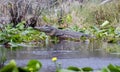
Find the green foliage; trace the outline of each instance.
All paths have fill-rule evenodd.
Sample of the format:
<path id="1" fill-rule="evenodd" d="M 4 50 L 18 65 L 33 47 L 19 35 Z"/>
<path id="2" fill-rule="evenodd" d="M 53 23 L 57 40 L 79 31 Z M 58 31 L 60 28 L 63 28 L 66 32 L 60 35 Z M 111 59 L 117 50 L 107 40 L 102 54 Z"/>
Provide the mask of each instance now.
<path id="1" fill-rule="evenodd" d="M 82 71 L 82 69 L 77 67 L 71 66 L 70 66 L 66 69 L 74 71 Z"/>
<path id="2" fill-rule="evenodd" d="M 109 21 L 105 20 L 107 21 L 104 21 L 104 23 L 102 23 L 101 27 L 104 27 L 109 24 Z"/>
<path id="3" fill-rule="evenodd" d="M 41 18 L 47 23 L 50 23 L 50 19 L 45 15 Z"/>
<path id="4" fill-rule="evenodd" d="M 116 28 L 111 26 L 112 27 L 106 28 L 102 28 L 104 27 L 99 28 L 95 26 L 91 26 L 91 32 L 92 30 L 91 34 L 92 32 L 94 36 L 95 34 L 96 38 L 105 40 L 109 42 L 112 42 L 113 43 L 118 41 L 119 40 L 118 37 L 119 39 L 119 34 L 118 34 L 115 32 Z"/>
<path id="5" fill-rule="evenodd" d="M 72 22 L 69 24 L 75 25 L 73 24 L 79 25 L 83 27 L 89 28 L 89 27 L 94 25 L 98 27 L 103 26 L 104 26 L 104 24 L 108 25 L 106 24 L 108 24 L 113 27 L 117 26 L 118 24 L 119 26 L 120 20 L 120 0 L 109 2 L 103 5 L 97 4 L 102 1 L 93 0 L 89 1 L 91 0 L 88 1 L 84 3 L 83 4 L 81 9 L 79 8 L 80 6 L 73 2 L 73 4 L 71 4 L 70 9 L 73 11 L 71 12 L 70 13 L 70 14 L 72 18 Z M 104 23 L 106 22 L 110 22 L 109 23 Z M 107 28 L 109 28 L 108 26 Z"/>
<path id="6" fill-rule="evenodd" d="M 101 70 L 101 72 L 120 72 L 120 66 L 109 64 L 109 65 Z"/>
<path id="7" fill-rule="evenodd" d="M 42 67 L 41 61 L 40 63 L 38 60 L 30 60 L 26 66 L 24 67 L 19 67 L 17 66 L 15 61 L 13 60 L 11 60 L 8 64 L 1 69 L 0 68 L 0 72 L 38 72 Z M 93 68 L 89 67 L 85 67 L 81 68 L 73 66 L 69 66 L 69 67 L 65 69 L 61 68 L 57 69 L 57 71 L 55 72 L 94 72 Z M 120 72 L 120 66 L 116 65 L 109 64 L 107 67 L 101 68 L 103 69 L 96 71 L 99 72 Z"/>
<path id="8" fill-rule="evenodd" d="M 71 27 L 68 29 L 78 32 L 86 33 L 87 29 L 83 28 L 79 28 L 79 26 L 75 25 Z"/>
<path id="9" fill-rule="evenodd" d="M 11 60 L 8 65 L 7 65 L 0 70 L 0 72 L 19 72 L 17 71 L 16 70 L 16 64 L 14 60 Z"/>
<path id="10" fill-rule="evenodd" d="M 62 23 L 65 24 L 63 23 L 70 24 L 72 22 L 72 18 L 71 14 L 67 14 L 63 16 L 61 22 L 62 20 L 61 24 Z"/>
<path id="11" fill-rule="evenodd" d="M 78 68 L 80 67 L 69 66 L 71 67 L 69 67 L 66 69 L 61 69 L 58 71 L 56 72 L 94 72 L 94 70 L 90 67 Z M 105 67 L 98 71 L 96 72 L 120 72 L 120 66 L 110 64 L 106 67 Z"/>
<path id="12" fill-rule="evenodd" d="M 93 68 L 89 67 L 85 67 L 81 69 L 84 71 L 88 71 L 87 72 L 93 71 Z"/>
<path id="13" fill-rule="evenodd" d="M 81 68 L 72 66 L 70 66 L 66 69 L 59 69 L 59 71 L 57 72 L 92 72 L 94 70 L 92 68 L 88 67 Z"/>
<path id="14" fill-rule="evenodd" d="M 101 1 L 95 0 L 88 0 L 90 1 L 85 1 L 81 7 L 79 5 L 81 4 L 77 4 L 77 2 L 70 3 L 70 5 L 68 5 L 68 8 L 71 10 L 67 13 L 65 13 L 64 10 L 61 12 L 62 13 L 62 17 L 61 15 L 59 10 L 56 12 L 54 12 L 54 9 L 52 9 L 53 11 L 50 12 L 50 14 L 43 16 L 43 20 L 47 23 L 54 24 L 58 24 L 58 18 L 62 18 L 61 19 L 62 22 L 61 23 L 58 27 L 62 28 L 71 27 L 69 28 L 75 31 L 84 33 L 88 34 L 92 34 L 91 35 L 96 37 L 96 39 L 101 39 L 111 43 L 117 42 L 119 40 L 120 34 L 119 23 L 120 25 L 120 0 L 112 1 L 102 5 L 100 5 Z M 53 20 L 54 20 L 54 22 L 50 22 Z M 58 17 L 56 16 L 58 15 Z"/>
<path id="15" fill-rule="evenodd" d="M 102 27 L 92 26 L 91 27 L 91 34 L 92 32 L 94 36 L 95 34 L 97 38 L 103 38 L 101 39 L 105 40 L 109 42 L 112 42 L 113 43 L 118 41 L 119 39 L 118 40 L 119 36 L 119 29 L 108 24 L 108 23 L 104 23 L 100 26 Z"/>
<path id="16" fill-rule="evenodd" d="M 36 60 L 30 60 L 27 65 L 28 66 L 23 67 L 19 67 L 17 66 L 15 61 L 13 60 L 12 60 L 8 63 L 10 64 L 8 64 L 1 69 L 0 72 L 36 72 L 40 70 L 42 66 L 41 62 L 40 62 Z"/>
<path id="17" fill-rule="evenodd" d="M 56 62 L 57 58 L 55 57 L 53 57 L 52 60 L 55 64 L 56 68 L 56 72 L 92 72 L 94 70 L 90 67 L 83 67 L 83 68 L 72 66 L 67 67 L 69 68 L 64 69 L 60 66 L 62 65 Z M 55 60 L 55 61 L 54 62 L 54 60 Z"/>
<path id="18" fill-rule="evenodd" d="M 75 26 L 68 28 L 75 31 L 80 32 L 87 34 L 89 34 L 93 36 L 95 36 L 96 39 L 101 39 L 110 43 L 114 43 L 119 41 L 120 40 L 119 36 L 120 38 L 120 28 L 118 27 L 111 26 L 109 23 L 109 21 L 105 20 L 107 21 L 105 21 L 100 25 L 99 26 L 95 25 L 92 26 L 88 28 L 87 27 L 85 28 L 86 27 L 80 28 L 76 25 L 73 25 Z"/>
<path id="19" fill-rule="evenodd" d="M 25 68 L 31 71 L 32 72 L 38 71 L 42 66 L 42 65 L 39 61 L 35 60 L 30 60 Z"/>
<path id="20" fill-rule="evenodd" d="M 67 14 L 64 18 L 65 22 L 67 23 L 71 23 L 72 21 L 72 16 L 69 14 Z"/>
<path id="21" fill-rule="evenodd" d="M 9 44 L 13 47 L 17 47 L 19 44 L 25 42 L 23 43 L 32 42 L 36 42 L 44 40 L 47 38 L 47 35 L 46 35 L 42 32 L 35 30 L 34 29 L 30 27 L 26 28 L 24 28 L 24 21 L 23 23 L 19 23 L 14 29 L 11 24 L 7 25 L 4 29 L 3 28 L 1 32 L 0 30 L 0 43 L 4 43 L 8 42 L 8 44 Z"/>
<path id="22" fill-rule="evenodd" d="M 56 72 L 77 72 L 75 71 L 65 69 L 61 69 Z"/>

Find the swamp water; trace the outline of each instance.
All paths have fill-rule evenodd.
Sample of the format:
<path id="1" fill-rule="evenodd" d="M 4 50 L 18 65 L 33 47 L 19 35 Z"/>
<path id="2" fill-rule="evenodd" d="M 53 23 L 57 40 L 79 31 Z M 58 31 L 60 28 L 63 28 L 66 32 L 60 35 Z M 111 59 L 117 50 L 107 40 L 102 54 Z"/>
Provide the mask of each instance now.
<path id="1" fill-rule="evenodd" d="M 69 66 L 85 67 L 87 66 L 91 67 L 96 70 L 98 70 L 103 67 L 106 66 L 111 63 L 112 64 L 120 65 L 120 44 L 111 44 L 101 41 L 95 41 L 90 43 L 88 42 L 80 42 L 66 41 L 62 41 L 62 42 L 55 44 L 51 44 L 45 47 L 31 47 L 27 48 L 27 47 L 14 50 L 6 49 L 5 48 L 7 60 L 5 63 L 6 64 L 12 59 L 14 59 L 16 62 L 18 66 L 25 66 L 30 59 L 36 59 L 42 62 L 43 66 L 40 72 L 55 72 L 55 65 L 51 60 L 52 57 L 56 57 L 58 58 L 57 62 L 63 65 L 61 66 L 64 68 L 65 68 Z"/>

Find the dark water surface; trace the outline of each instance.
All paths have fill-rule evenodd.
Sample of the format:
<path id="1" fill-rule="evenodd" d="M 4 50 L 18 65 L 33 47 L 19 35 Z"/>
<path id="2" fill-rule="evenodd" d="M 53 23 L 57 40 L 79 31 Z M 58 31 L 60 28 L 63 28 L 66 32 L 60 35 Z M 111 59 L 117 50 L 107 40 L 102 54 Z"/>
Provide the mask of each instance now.
<path id="1" fill-rule="evenodd" d="M 62 64 L 62 67 L 65 68 L 72 65 L 73 66 L 84 67 L 88 66 L 92 67 L 96 70 L 97 70 L 105 66 L 106 66 L 111 63 L 114 64 L 120 65 L 120 45 L 118 44 L 109 44 L 105 42 L 99 41 L 95 41 L 90 43 L 88 42 L 80 42 L 66 41 L 62 41 L 62 42 L 55 44 L 51 44 L 45 47 L 39 47 L 23 48 L 15 50 L 16 51 L 12 50 L 13 51 L 9 50 L 7 52 L 7 62 L 6 62 L 7 64 L 9 60 L 14 59 L 15 59 L 19 67 L 20 66 L 25 66 L 27 62 L 31 59 L 36 59 L 42 62 L 43 66 L 41 72 L 54 72 L 55 68 L 55 66 L 53 62 L 51 60 L 52 57 L 57 57 L 58 59 L 58 61 L 57 62 Z"/>

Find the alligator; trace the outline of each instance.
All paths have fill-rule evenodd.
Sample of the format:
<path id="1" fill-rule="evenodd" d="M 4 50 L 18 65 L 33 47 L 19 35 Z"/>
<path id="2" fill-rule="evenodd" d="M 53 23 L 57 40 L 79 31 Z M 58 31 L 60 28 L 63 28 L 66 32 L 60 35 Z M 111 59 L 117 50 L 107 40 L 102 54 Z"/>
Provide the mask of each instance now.
<path id="1" fill-rule="evenodd" d="M 53 36 L 64 39 L 73 39 L 78 40 L 84 37 L 87 38 L 91 37 L 90 36 L 90 35 L 79 32 L 72 31 L 68 30 L 64 30 L 58 29 L 54 27 L 47 25 L 43 25 L 45 26 L 38 27 L 34 27 L 34 29 L 44 32 L 48 35 Z"/>

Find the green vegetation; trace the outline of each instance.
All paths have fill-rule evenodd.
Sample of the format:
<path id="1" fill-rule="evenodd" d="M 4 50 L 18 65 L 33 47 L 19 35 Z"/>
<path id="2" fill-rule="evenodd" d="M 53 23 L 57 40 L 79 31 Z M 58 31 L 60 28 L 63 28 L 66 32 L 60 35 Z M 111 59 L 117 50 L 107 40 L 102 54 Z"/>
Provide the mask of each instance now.
<path id="1" fill-rule="evenodd" d="M 30 60 L 26 66 L 24 67 L 19 67 L 17 66 L 15 61 L 13 60 L 12 60 L 8 63 L 10 64 L 8 64 L 1 69 L 0 72 L 36 72 L 40 70 L 42 66 L 41 62 L 40 62 L 36 60 Z"/>
<path id="2" fill-rule="evenodd" d="M 120 6 L 119 2 L 120 0 L 110 2 L 106 4 L 100 5 L 100 1 L 96 0 L 97 1 L 91 0 L 84 3 L 83 4 L 81 8 L 80 4 L 76 1 L 74 1 L 71 3 L 67 2 L 63 3 L 60 2 L 58 6 L 56 7 L 54 7 L 54 4 L 48 11 L 46 8 L 42 11 L 41 11 L 40 15 L 42 19 L 41 22 L 43 24 L 49 24 L 53 26 L 57 27 L 61 29 L 68 29 L 76 31 L 85 33 L 90 35 L 94 37 L 96 38 L 94 39 L 100 39 L 110 43 L 114 43 L 119 41 L 120 39 L 120 30 L 119 26 L 120 22 Z M 0 43 L 6 44 L 6 43 L 13 47 L 20 45 L 20 43 L 33 42 L 39 42 L 43 41 L 49 43 L 45 40 L 49 40 L 50 36 L 49 38 L 45 33 L 37 31 L 30 27 L 26 28 L 24 28 L 24 25 L 28 20 L 24 22 L 20 22 L 16 27 L 12 27 L 14 26 L 14 22 L 13 25 L 13 26 L 10 24 L 2 28 L 1 27 L 0 34 Z M 10 4 L 14 7 L 15 5 Z M 13 9 L 12 9 L 13 11 L 15 10 Z M 29 23 L 32 24 L 32 22 Z M 34 19 L 33 20 L 34 22 Z M 35 23 L 36 25 L 36 22 Z"/>
<path id="3" fill-rule="evenodd" d="M 70 66 L 66 69 L 60 69 L 56 72 L 93 72 L 94 70 L 90 67 L 79 68 L 79 67 Z M 101 69 L 101 70 L 95 72 L 120 72 L 120 66 L 116 65 L 109 64 L 108 66 Z"/>
<path id="4" fill-rule="evenodd" d="M 58 62 L 57 64 L 57 58 L 55 57 L 53 57 L 52 60 L 55 64 L 56 68 L 56 72 L 94 72 L 94 71 L 94 69 L 90 67 L 84 67 L 82 68 L 73 66 L 69 66 L 69 67 L 65 69 L 64 70 Z M 95 71 L 96 72 L 119 72 L 120 70 L 120 66 L 116 65 L 109 64 L 108 66 L 103 68 L 100 70 Z"/>
<path id="5" fill-rule="evenodd" d="M 82 7 L 77 1 L 73 1 L 72 3 L 67 2 L 58 4 L 57 7 L 45 8 L 46 9 L 40 8 L 36 8 L 42 10 L 35 10 L 40 12 L 34 14 L 39 14 L 36 20 L 38 20 L 39 20 L 39 16 L 41 16 L 41 21 L 42 25 L 44 24 L 49 24 L 55 27 L 62 29 L 67 29 L 75 31 L 80 32 L 91 35 L 94 39 L 99 40 L 105 41 L 109 43 L 116 43 L 120 41 L 120 0 L 113 1 L 102 5 L 99 4 L 99 1 L 95 0 L 89 1 L 82 4 Z M 6 48 L 11 48 L 21 46 L 26 45 L 30 43 L 34 43 L 32 44 L 34 45 L 40 42 L 42 46 L 45 45 L 47 45 L 50 41 L 51 39 L 55 41 L 56 42 L 58 41 L 57 38 L 51 38 L 44 33 L 36 30 L 28 25 L 26 28 L 24 24 L 28 21 L 21 21 L 22 19 L 19 22 L 18 17 L 19 18 L 24 15 L 22 15 L 20 17 L 19 14 L 18 14 L 17 20 L 12 24 L 4 25 L 4 23 L 2 28 L 0 24 L 0 44 L 5 45 Z M 37 72 L 40 68 L 41 70 L 42 65 L 41 63 L 35 60 L 31 60 L 25 67 L 17 67 L 15 61 L 12 60 L 11 62 L 0 70 L 0 72 Z M 71 66 L 66 69 L 62 69 L 60 65 L 56 63 L 56 72 L 90 72 L 95 71 L 90 67 L 86 67 L 82 68 Z M 103 68 L 99 71 L 97 72 L 120 72 L 120 66 L 110 64 L 107 67 Z M 12 15 L 12 11 L 11 14 L 14 22 L 14 15 L 16 15 L 18 13 L 22 13 L 24 14 L 24 10 L 23 12 L 16 12 L 21 10 L 18 9 L 17 11 L 17 7 L 14 11 L 14 5 L 11 4 L 11 10 L 12 8 L 15 14 Z M 1 64 L 0 65 L 3 65 L 6 60 L 5 55 L 2 51 L 1 47 L 0 49 L 1 54 L 2 52 L 2 56 L 0 59 Z M 115 52 L 115 49 L 114 49 L 110 47 L 105 49 L 107 50 L 105 51 L 111 52 Z M 119 47 L 116 47 L 117 50 L 120 51 Z M 23 18 L 28 14 L 26 12 Z M 33 19 L 34 20 L 34 16 L 32 20 L 30 24 L 32 24 Z M 28 10 L 26 6 L 25 11 Z M 17 25 L 16 23 L 17 21 L 18 23 Z M 35 20 L 35 25 L 36 23 L 36 21 Z M 69 9 L 68 10 L 68 11 L 65 10 Z M 46 10 L 49 9 L 51 10 Z M 32 18 L 31 16 L 31 18 L 30 21 Z M 40 25 L 41 25 L 41 24 L 37 24 Z"/>
<path id="6" fill-rule="evenodd" d="M 49 37 L 44 33 L 36 30 L 31 27 L 26 28 L 24 27 L 24 23 L 19 23 L 14 29 L 12 26 L 12 24 L 10 24 L 4 27 L 0 32 L 0 43 L 6 45 L 7 44 L 11 46 L 9 47 L 16 47 L 21 46 L 21 43 L 28 44 L 26 43 L 33 42 L 37 42 L 35 43 L 40 42 L 46 43 L 45 42 Z"/>
<path id="7" fill-rule="evenodd" d="M 13 60 L 11 60 L 8 64 L 1 69 L 0 68 L 0 72 L 38 72 L 42 67 L 42 66 L 41 62 L 40 62 L 36 60 L 30 60 L 26 66 L 24 67 L 19 67 L 17 66 L 15 61 Z M 89 67 L 85 67 L 81 68 L 73 66 L 69 66 L 69 67 L 65 69 L 64 69 L 60 67 L 55 67 L 57 68 L 56 71 L 57 72 L 92 72 L 95 70 L 93 68 Z M 120 72 L 120 66 L 116 65 L 109 64 L 108 66 L 103 68 L 101 70 L 95 71 L 98 72 Z M 57 64 L 59 63 L 54 63 Z M 56 62 L 55 60 L 54 62 Z"/>
<path id="8" fill-rule="evenodd" d="M 65 29 L 71 29 L 75 31 L 81 32 L 92 35 L 93 36 L 97 38 L 95 39 L 100 39 L 110 43 L 114 43 L 119 41 L 120 39 L 120 31 L 119 27 L 120 21 L 120 3 L 119 5 L 120 0 L 114 1 L 101 5 L 100 5 L 98 0 L 95 1 L 91 0 L 89 1 L 85 3 L 84 2 L 82 6 L 80 9 L 79 3 L 75 1 L 71 3 L 67 2 L 65 3 L 67 4 L 61 3 L 61 5 L 59 6 L 62 6 L 63 4 L 62 10 L 63 11 L 59 10 L 57 12 L 49 14 L 45 14 L 47 15 L 44 17 L 43 16 L 43 20 L 45 23 L 49 23 L 49 24 L 57 26 L 59 29 L 59 27 Z M 62 22 L 60 23 L 56 23 L 60 21 L 59 20 L 60 18 Z M 66 7 L 68 8 L 68 11 L 66 11 L 66 8 L 63 8 Z M 57 14 L 57 16 L 55 15 L 53 14 Z M 60 8 L 62 7 L 57 7 L 59 8 L 62 9 Z M 60 14 L 61 13 L 63 14 Z"/>

